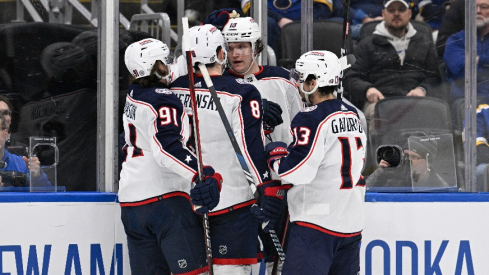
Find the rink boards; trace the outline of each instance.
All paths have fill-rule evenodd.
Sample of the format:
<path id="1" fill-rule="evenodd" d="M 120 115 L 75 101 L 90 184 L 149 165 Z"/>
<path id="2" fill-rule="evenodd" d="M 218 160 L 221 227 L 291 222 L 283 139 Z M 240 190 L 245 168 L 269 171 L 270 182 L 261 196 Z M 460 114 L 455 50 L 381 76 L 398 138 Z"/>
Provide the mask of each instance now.
<path id="1" fill-rule="evenodd" d="M 368 193 L 366 199 L 366 225 L 364 230 L 361 251 L 361 274 L 485 274 L 489 268 L 488 253 L 489 241 L 488 232 L 489 193 L 386 194 L 378 193 Z M 130 274 L 127 248 L 124 231 L 120 219 L 120 209 L 116 201 L 116 195 L 109 193 L 75 193 L 68 192 L 59 194 L 39 193 L 0 193 L 0 211 L 2 219 L 0 238 L 0 274 L 75 274 L 79 275 L 84 274 Z"/>

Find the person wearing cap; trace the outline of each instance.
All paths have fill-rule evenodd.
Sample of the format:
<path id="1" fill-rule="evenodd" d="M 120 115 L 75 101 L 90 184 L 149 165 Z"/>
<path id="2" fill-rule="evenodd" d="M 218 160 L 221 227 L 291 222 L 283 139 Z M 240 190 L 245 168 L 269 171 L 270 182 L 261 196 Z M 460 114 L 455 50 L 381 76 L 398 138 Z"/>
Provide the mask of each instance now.
<path id="1" fill-rule="evenodd" d="M 372 187 L 378 187 L 382 186 L 397 187 L 401 186 L 409 187 L 449 187 L 448 183 L 435 171 L 432 165 L 437 156 L 438 146 L 435 138 L 423 134 L 416 138 L 411 138 L 403 147 L 404 158 L 406 161 L 401 162 L 398 167 L 392 167 L 388 161 L 381 159 L 378 164 L 379 168 L 366 179 L 367 186 Z M 400 175 L 410 176 L 412 181 L 408 181 Z M 385 169 L 390 167 L 399 169 Z M 411 183 L 407 186 L 406 183 Z"/>
<path id="2" fill-rule="evenodd" d="M 447 76 L 451 84 L 450 97 L 452 101 L 458 98 L 463 98 L 465 94 L 465 29 L 450 36 L 447 41 L 443 58 L 445 62 L 447 70 Z M 476 60 L 477 68 L 477 95 L 489 95 L 489 83 L 487 80 L 489 77 L 489 0 L 477 0 L 477 19 L 476 23 L 477 29 L 477 38 L 475 41 L 477 44 L 477 56 Z"/>
<path id="3" fill-rule="evenodd" d="M 375 103 L 387 97 L 400 96 L 417 96 L 421 97 L 433 95 L 434 91 L 432 85 L 440 81 L 437 58 L 432 40 L 425 39 L 422 34 L 417 32 L 409 21 L 412 15 L 409 2 L 402 0 L 384 1 L 384 9 L 382 13 L 384 20 L 377 25 L 373 35 L 366 37 L 359 42 L 355 51 L 356 62 L 352 66 L 345 74 L 345 92 L 351 95 L 352 101 L 361 106 L 365 102 L 364 111 L 367 119 L 372 119 Z"/>

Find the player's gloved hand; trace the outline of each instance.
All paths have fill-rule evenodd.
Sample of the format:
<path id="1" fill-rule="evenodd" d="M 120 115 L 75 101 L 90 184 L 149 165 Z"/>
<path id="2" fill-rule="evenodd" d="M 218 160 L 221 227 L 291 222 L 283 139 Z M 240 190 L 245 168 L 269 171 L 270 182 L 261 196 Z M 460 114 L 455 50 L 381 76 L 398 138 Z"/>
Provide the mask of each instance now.
<path id="1" fill-rule="evenodd" d="M 250 209 L 250 210 L 255 217 L 256 218 L 262 223 L 262 228 L 263 232 L 267 233 L 270 231 L 268 230 L 274 229 L 276 222 L 277 224 L 277 219 L 272 219 L 266 216 L 265 215 L 261 208 L 256 204 L 254 204 Z"/>
<path id="2" fill-rule="evenodd" d="M 222 31 L 224 27 L 229 20 L 231 15 L 229 14 L 237 13 L 241 16 L 243 16 L 242 12 L 239 10 L 231 8 L 221 8 L 223 9 L 215 10 L 212 12 L 205 18 L 203 23 L 206 24 L 211 24 L 215 26 L 217 28 Z"/>
<path id="3" fill-rule="evenodd" d="M 259 200 L 259 207 L 252 207 L 252 212 L 256 218 L 265 223 L 269 223 L 262 229 L 266 234 L 271 229 L 273 229 L 273 227 L 280 215 L 283 203 L 285 196 L 287 190 L 290 189 L 290 185 L 282 185 L 280 180 L 273 180 L 260 184 L 257 188 L 260 195 Z"/>
<path id="4" fill-rule="evenodd" d="M 214 169 L 210 166 L 204 166 L 203 171 L 203 178 L 201 182 L 197 172 L 192 181 L 197 185 L 190 191 L 190 196 L 191 200 L 195 207 L 196 214 L 203 214 L 207 213 L 215 207 L 216 207 L 219 202 L 220 197 L 220 193 L 222 185 L 222 177 L 219 173 L 215 173 Z"/>
<path id="5" fill-rule="evenodd" d="M 273 169 L 273 166 L 274 162 L 288 155 L 287 146 L 287 144 L 283 142 L 271 142 L 265 146 L 265 153 L 270 169 Z"/>
<path id="6" fill-rule="evenodd" d="M 283 123 L 283 120 L 281 116 L 282 114 L 282 110 L 280 106 L 276 103 L 268 100 L 264 98 L 262 98 L 263 118 L 263 124 L 273 128 Z"/>

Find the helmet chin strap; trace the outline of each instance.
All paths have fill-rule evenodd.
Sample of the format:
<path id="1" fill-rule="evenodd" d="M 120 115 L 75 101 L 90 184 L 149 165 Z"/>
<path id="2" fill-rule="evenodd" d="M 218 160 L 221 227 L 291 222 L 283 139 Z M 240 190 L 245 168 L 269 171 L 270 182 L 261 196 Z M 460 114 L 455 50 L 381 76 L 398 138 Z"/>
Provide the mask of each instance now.
<path id="1" fill-rule="evenodd" d="M 313 94 L 318 88 L 318 84 L 317 81 L 315 86 L 311 91 L 307 92 L 303 89 L 303 82 L 301 82 L 300 85 L 300 90 L 303 94 L 304 92 L 306 102 L 310 105 L 311 105 L 311 103 L 309 99 L 309 95 Z"/>
<path id="2" fill-rule="evenodd" d="M 157 71 L 157 69 L 154 73 L 157 77 L 157 78 L 161 80 L 165 80 L 168 86 L 170 84 L 171 72 L 170 72 L 165 76 L 161 76 Z"/>
<path id="3" fill-rule="evenodd" d="M 244 75 L 242 76 L 246 75 L 256 61 L 257 54 L 255 55 L 254 53 L 253 57 L 252 62 L 251 61 L 250 65 L 246 71 L 242 73 L 240 72 L 238 72 L 233 69 L 231 65 L 230 64 L 231 70 L 232 68 L 234 72 L 240 74 Z M 252 51 L 254 52 L 254 50 Z"/>
<path id="4" fill-rule="evenodd" d="M 222 69 L 221 73 L 223 73 L 226 67 L 227 61 L 227 51 L 222 50 L 223 54 L 223 58 L 222 62 L 217 56 L 217 58 L 216 62 L 221 65 Z"/>

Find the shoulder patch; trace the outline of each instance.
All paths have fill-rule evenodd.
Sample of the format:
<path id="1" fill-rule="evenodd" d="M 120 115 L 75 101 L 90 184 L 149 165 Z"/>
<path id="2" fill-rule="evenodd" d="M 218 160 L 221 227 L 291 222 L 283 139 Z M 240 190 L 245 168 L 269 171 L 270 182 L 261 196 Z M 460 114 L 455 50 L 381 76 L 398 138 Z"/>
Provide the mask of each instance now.
<path id="1" fill-rule="evenodd" d="M 155 89 L 156 94 L 157 93 L 164 94 L 172 94 L 172 92 L 168 89 Z"/>
<path id="2" fill-rule="evenodd" d="M 315 106 L 306 107 L 300 112 L 310 112 L 316 109 L 317 109 L 317 105 L 313 105 Z"/>

